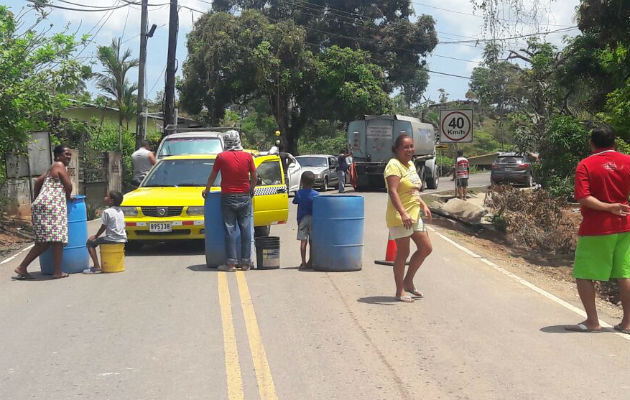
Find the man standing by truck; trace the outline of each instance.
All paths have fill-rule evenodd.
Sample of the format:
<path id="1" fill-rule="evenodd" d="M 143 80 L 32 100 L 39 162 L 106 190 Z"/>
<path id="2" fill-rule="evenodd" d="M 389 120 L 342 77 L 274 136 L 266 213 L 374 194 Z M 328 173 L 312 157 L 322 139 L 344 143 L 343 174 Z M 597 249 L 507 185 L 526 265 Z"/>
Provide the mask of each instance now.
<path id="1" fill-rule="evenodd" d="M 463 150 L 457 150 L 457 157 L 455 163 L 456 189 L 456 196 L 461 199 L 465 201 L 467 197 L 467 190 L 469 174 L 469 163 L 468 159 L 463 156 Z"/>

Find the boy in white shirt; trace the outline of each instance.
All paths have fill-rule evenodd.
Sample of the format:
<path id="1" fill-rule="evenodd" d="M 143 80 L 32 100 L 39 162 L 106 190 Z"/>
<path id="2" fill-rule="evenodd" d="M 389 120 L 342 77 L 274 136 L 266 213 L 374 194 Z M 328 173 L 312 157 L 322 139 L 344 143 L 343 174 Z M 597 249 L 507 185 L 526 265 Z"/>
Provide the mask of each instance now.
<path id="1" fill-rule="evenodd" d="M 123 200 L 123 195 L 117 191 L 110 191 L 103 201 L 110 206 L 104 210 L 102 217 L 102 224 L 96 234 L 89 237 L 86 245 L 94 266 L 83 271 L 83 273 L 92 274 L 101 273 L 102 271 L 98 258 L 96 247 L 101 244 L 114 244 L 125 243 L 127 239 L 125 228 L 124 214 L 120 206 Z M 99 236 L 105 232 L 104 238 Z"/>

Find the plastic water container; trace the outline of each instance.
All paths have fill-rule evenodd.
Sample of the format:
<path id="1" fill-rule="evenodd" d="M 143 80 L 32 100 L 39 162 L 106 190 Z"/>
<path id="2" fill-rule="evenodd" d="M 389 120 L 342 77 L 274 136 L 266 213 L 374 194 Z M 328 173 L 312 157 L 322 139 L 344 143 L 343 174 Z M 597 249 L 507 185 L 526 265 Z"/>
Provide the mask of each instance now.
<path id="1" fill-rule="evenodd" d="M 221 192 L 209 192 L 205 199 L 204 217 L 205 233 L 205 251 L 206 263 L 208 267 L 215 268 L 226 263 L 225 232 L 223 221 L 221 206 Z"/>
<path id="2" fill-rule="evenodd" d="M 224 265 L 227 259 L 225 233 L 221 205 L 221 192 L 210 192 L 206 197 L 204 211 L 205 246 L 206 262 L 207 266 L 211 268 L 215 268 L 221 265 Z M 256 254 L 254 238 L 253 214 L 252 212 L 251 229 L 251 252 L 250 259 L 253 261 Z M 240 259 L 240 248 L 237 248 L 237 254 Z M 236 237 L 240 237 L 239 233 Z"/>
<path id="3" fill-rule="evenodd" d="M 364 229 L 364 200 L 362 196 L 344 195 L 325 195 L 315 197 L 313 203 L 312 230 L 311 234 L 312 246 L 312 265 L 315 270 L 326 271 L 351 271 L 362 270 L 362 261 Z"/>
<path id="4" fill-rule="evenodd" d="M 89 267 L 90 257 L 86 245 L 88 236 L 87 223 L 87 214 L 85 202 L 85 196 L 79 195 L 67 202 L 68 224 L 68 243 L 64 248 L 62 262 L 62 271 L 68 273 L 78 273 Z M 49 248 L 39 257 L 42 274 L 52 275 L 54 272 L 52 249 Z"/>
<path id="5" fill-rule="evenodd" d="M 111 273 L 116 272 L 121 272 L 125 270 L 125 255 L 124 250 L 125 246 L 124 242 L 119 244 L 102 244 L 99 246 L 100 250 L 101 262 L 101 267 L 103 272 Z"/>

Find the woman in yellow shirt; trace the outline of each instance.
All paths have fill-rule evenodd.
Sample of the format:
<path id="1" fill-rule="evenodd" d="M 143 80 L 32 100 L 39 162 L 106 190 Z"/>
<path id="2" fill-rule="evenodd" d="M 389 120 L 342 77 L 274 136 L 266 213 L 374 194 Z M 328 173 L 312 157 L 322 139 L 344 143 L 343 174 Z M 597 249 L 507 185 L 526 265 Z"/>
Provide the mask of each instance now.
<path id="1" fill-rule="evenodd" d="M 413 162 L 414 146 L 412 138 L 406 134 L 402 134 L 396 138 L 392 150 L 395 155 L 388 163 L 384 173 L 388 194 L 388 201 L 386 213 L 386 222 L 389 229 L 390 239 L 396 240 L 397 250 L 393 268 L 396 287 L 396 299 L 405 302 L 413 302 L 414 298 L 421 298 L 422 294 L 416 289 L 413 280 L 416 273 L 425 259 L 432 252 L 432 246 L 422 218 L 421 211 L 426 216 L 427 220 L 431 221 L 431 212 L 420 196 L 421 180 L 417 173 Z M 410 237 L 418 247 L 410 259 L 408 271 L 405 275 L 405 264 L 410 252 Z"/>

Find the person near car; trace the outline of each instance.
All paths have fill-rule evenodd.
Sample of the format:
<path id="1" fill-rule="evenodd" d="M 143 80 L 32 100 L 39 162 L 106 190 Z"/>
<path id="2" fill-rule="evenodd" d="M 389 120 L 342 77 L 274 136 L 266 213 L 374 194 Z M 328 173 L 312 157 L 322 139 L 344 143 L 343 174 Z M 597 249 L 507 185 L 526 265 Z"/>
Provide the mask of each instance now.
<path id="1" fill-rule="evenodd" d="M 301 187 L 296 193 L 292 203 L 298 205 L 297 216 L 298 227 L 297 238 L 300 242 L 301 263 L 299 268 L 300 270 L 312 268 L 312 252 L 311 233 L 312 221 L 313 199 L 320 194 L 312 188 L 315 180 L 313 172 L 309 171 L 305 171 L 301 177 Z M 307 244 L 309 249 L 309 258 L 307 262 L 306 255 Z"/>
<path id="2" fill-rule="evenodd" d="M 347 161 L 348 153 L 346 149 L 343 149 L 340 153 L 337 160 L 338 161 L 337 165 L 338 183 L 338 189 L 339 193 L 344 193 L 345 189 L 345 180 L 346 174 L 349 168 Z"/>
<path id="3" fill-rule="evenodd" d="M 147 141 L 143 141 L 139 149 L 132 153 L 131 157 L 133 169 L 132 182 L 135 186 L 139 186 L 142 181 L 152 167 L 156 163 L 156 159 L 154 153 L 152 152 L 152 148 L 151 144 Z"/>
<path id="4" fill-rule="evenodd" d="M 20 281 L 34 278 L 27 272 L 27 268 L 31 262 L 49 248 L 51 248 L 53 261 L 53 279 L 68 277 L 68 273 L 62 272 L 63 247 L 68 243 L 68 232 L 67 201 L 71 201 L 72 184 L 67 169 L 72 157 L 72 151 L 67 147 L 61 144 L 53 148 L 54 161 L 47 171 L 35 180 L 34 191 L 35 200 L 31 203 L 33 229 L 35 236 L 35 243 L 23 260 L 14 271 L 17 275 L 12 278 Z"/>
<path id="5" fill-rule="evenodd" d="M 269 155 L 276 155 L 279 153 L 281 144 L 280 140 L 276 140 L 268 152 Z"/>
<path id="6" fill-rule="evenodd" d="M 464 157 L 463 150 L 457 150 L 457 157 L 455 163 L 456 189 L 456 197 L 463 200 L 467 200 L 467 191 L 469 175 L 469 163 L 468 159 Z"/>
<path id="7" fill-rule="evenodd" d="M 96 234 L 89 237 L 86 244 L 89 254 L 93 262 L 93 266 L 82 271 L 85 274 L 97 274 L 102 272 L 101 265 L 95 248 L 103 244 L 118 244 L 125 243 L 127 239 L 125 228 L 124 214 L 120 206 L 123 200 L 123 195 L 117 191 L 110 191 L 103 201 L 109 206 L 103 211 L 102 218 L 102 223 Z M 101 237 L 104 232 L 105 236 Z"/>
<path id="8" fill-rule="evenodd" d="M 242 270 L 249 270 L 252 264 L 251 255 L 252 225 L 252 200 L 256 183 L 256 171 L 253 158 L 250 153 L 244 152 L 241 144 L 239 132 L 234 130 L 229 130 L 223 135 L 225 150 L 217 155 L 213 168 L 202 194 L 205 197 L 214 183 L 218 174 L 221 173 L 221 203 L 226 239 L 226 252 L 227 256 L 226 265 L 220 266 L 218 270 L 227 271 L 235 271 L 238 265 Z"/>
<path id="9" fill-rule="evenodd" d="M 576 281 L 579 296 L 586 312 L 586 320 L 576 325 L 566 326 L 567 331 L 589 332 L 601 330 L 598 318 L 595 301 L 596 296 L 594 281 L 617 280 L 623 311 L 622 321 L 613 329 L 630 335 L 630 208 L 628 201 L 630 194 L 630 156 L 615 151 L 613 147 L 615 142 L 615 134 L 609 126 L 604 125 L 592 128 L 590 142 L 593 154 L 580 162 L 576 168 L 574 197 L 581 206 L 582 221 L 579 227 L 573 274 Z"/>
<path id="10" fill-rule="evenodd" d="M 422 294 L 417 290 L 414 284 L 414 276 L 426 258 L 432 251 L 432 245 L 424 222 L 422 218 L 422 212 L 426 216 L 427 220 L 431 221 L 431 212 L 420 196 L 420 191 L 422 183 L 412 159 L 414 152 L 414 144 L 412 138 L 406 134 L 402 134 L 395 139 L 392 149 L 394 156 L 387 164 L 384 174 L 388 195 L 388 201 L 386 211 L 386 222 L 391 240 L 395 240 L 397 248 L 393 269 L 396 288 L 396 299 L 403 302 L 413 302 L 414 298 L 421 298 Z M 410 258 L 409 267 L 405 275 L 405 265 L 410 252 L 410 239 L 414 241 L 417 249 Z"/>

